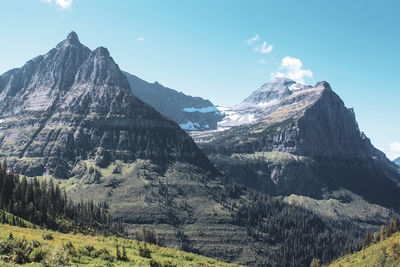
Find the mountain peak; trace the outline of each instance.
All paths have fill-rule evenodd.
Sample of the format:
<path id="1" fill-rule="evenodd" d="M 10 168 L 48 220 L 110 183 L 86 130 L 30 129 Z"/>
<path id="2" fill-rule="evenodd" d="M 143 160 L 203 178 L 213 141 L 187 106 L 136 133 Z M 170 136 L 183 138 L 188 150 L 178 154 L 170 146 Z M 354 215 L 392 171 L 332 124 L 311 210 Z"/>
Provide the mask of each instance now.
<path id="1" fill-rule="evenodd" d="M 325 81 L 321 81 L 321 82 L 316 83 L 315 87 L 322 87 L 322 88 L 331 90 L 331 87 L 329 83 Z"/>
<path id="2" fill-rule="evenodd" d="M 68 40 L 72 42 L 79 42 L 79 39 L 77 33 L 73 31 L 72 31 L 68 34 L 67 39 Z"/>
<path id="3" fill-rule="evenodd" d="M 285 77 L 277 77 L 273 79 L 269 82 L 265 84 L 280 84 L 285 85 L 293 83 L 297 83 L 293 80 Z"/>
<path id="4" fill-rule="evenodd" d="M 110 57 L 110 54 L 107 48 L 101 46 L 97 48 L 93 51 L 96 55 L 102 56 L 109 57 Z"/>
<path id="5" fill-rule="evenodd" d="M 79 40 L 77 33 L 73 31 L 72 31 L 68 34 L 67 38 L 57 45 L 57 48 L 71 46 L 82 46 L 82 45 Z"/>
<path id="6" fill-rule="evenodd" d="M 265 102 L 269 102 L 275 100 L 286 98 L 287 96 L 291 94 L 291 90 L 288 87 L 292 84 L 296 84 L 296 82 L 292 80 L 285 78 L 274 78 L 271 82 L 263 84 L 260 88 L 253 92 L 250 96 L 246 98 L 243 102 L 260 103 Z"/>

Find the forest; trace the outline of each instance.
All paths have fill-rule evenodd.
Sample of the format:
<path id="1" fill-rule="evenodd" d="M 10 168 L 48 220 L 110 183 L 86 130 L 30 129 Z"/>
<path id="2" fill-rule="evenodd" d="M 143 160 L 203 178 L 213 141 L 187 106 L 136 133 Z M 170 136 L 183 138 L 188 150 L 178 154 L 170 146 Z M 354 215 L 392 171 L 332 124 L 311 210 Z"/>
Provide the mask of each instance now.
<path id="1" fill-rule="evenodd" d="M 32 178 L 29 182 L 25 176 L 21 176 L 13 172 L 7 168 L 7 163 L 4 161 L 0 168 L 0 222 L 20 226 L 25 226 L 21 219 L 12 217 L 11 219 L 5 215 L 5 211 L 41 227 L 62 232 L 79 232 L 86 233 L 95 232 L 121 234 L 123 231 L 122 223 L 114 221 L 107 211 L 107 207 L 105 203 L 97 204 L 90 200 L 85 202 L 73 203 L 67 196 L 66 192 L 51 180 L 47 182 L 44 180 L 40 181 L 36 178 Z"/>

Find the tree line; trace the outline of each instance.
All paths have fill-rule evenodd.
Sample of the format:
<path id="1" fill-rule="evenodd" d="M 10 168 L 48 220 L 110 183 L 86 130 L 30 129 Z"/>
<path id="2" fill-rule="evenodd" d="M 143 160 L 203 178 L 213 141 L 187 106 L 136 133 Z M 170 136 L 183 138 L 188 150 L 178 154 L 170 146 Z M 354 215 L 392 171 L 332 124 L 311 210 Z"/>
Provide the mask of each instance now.
<path id="1" fill-rule="evenodd" d="M 67 197 L 66 192 L 51 180 L 47 183 L 45 180 L 41 181 L 35 178 L 28 182 L 25 176 L 20 176 L 7 168 L 7 163 L 4 161 L 0 166 L 0 209 L 4 210 L 0 218 L 1 222 L 7 223 L 7 219 L 4 212 L 5 211 L 28 221 L 38 226 L 63 232 L 77 231 L 82 232 L 99 231 L 104 232 L 123 233 L 122 223 L 114 221 L 107 211 L 105 203 L 95 204 L 92 200 L 75 203 Z M 14 219 L 17 225 L 21 220 Z"/>
<path id="2" fill-rule="evenodd" d="M 393 220 L 390 221 L 388 225 L 382 225 L 380 231 L 378 232 L 373 233 L 367 232 L 364 238 L 354 246 L 349 246 L 348 250 L 349 254 L 362 250 L 373 244 L 377 243 L 386 239 L 392 236 L 394 233 L 399 232 L 400 229 L 399 224 L 399 219 L 397 214 L 395 214 Z"/>
<path id="3" fill-rule="evenodd" d="M 233 218 L 236 224 L 246 228 L 248 234 L 253 240 L 252 246 L 261 255 L 265 255 L 258 261 L 265 266 L 309 266 L 313 259 L 319 259 L 323 263 L 327 263 L 347 253 L 347 248 L 360 240 L 363 234 L 363 230 L 349 223 L 336 221 L 321 217 L 306 209 L 298 206 L 285 203 L 280 197 L 274 197 L 262 194 L 252 190 L 243 190 L 243 187 L 233 184 L 225 188 L 227 195 L 232 196 L 239 195 L 245 191 L 247 200 L 234 203 L 230 208 L 233 212 Z"/>

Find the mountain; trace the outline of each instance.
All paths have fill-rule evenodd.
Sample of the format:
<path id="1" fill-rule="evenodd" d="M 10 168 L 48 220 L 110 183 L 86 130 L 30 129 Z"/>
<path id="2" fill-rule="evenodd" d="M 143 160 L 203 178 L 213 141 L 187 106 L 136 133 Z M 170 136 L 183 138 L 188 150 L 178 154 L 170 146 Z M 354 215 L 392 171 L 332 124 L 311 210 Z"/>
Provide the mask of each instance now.
<path id="1" fill-rule="evenodd" d="M 57 178 L 65 179 L 78 175 L 83 175 L 87 170 L 72 171 L 79 163 L 93 161 L 98 166 L 107 166 L 115 160 L 132 160 L 142 158 L 150 159 L 161 164 L 176 159 L 197 164 L 212 169 L 211 165 L 194 143 L 177 125 L 137 98 L 131 93 L 129 83 L 109 54 L 107 48 L 100 47 L 92 51 L 80 43 L 76 34 L 72 32 L 66 39 L 45 55 L 37 57 L 27 62 L 22 68 L 11 70 L 0 76 L 1 145 L 0 156 L 7 159 L 17 172 L 30 176 L 38 176 L 49 174 Z"/>
<path id="2" fill-rule="evenodd" d="M 233 109 L 237 111 L 239 105 L 244 116 L 256 118 L 251 122 L 232 127 L 224 131 L 212 131 L 193 135 L 199 145 L 219 170 L 237 182 L 264 193 L 287 196 L 286 200 L 291 203 L 305 206 L 325 216 L 332 209 L 331 217 L 341 211 L 354 221 L 358 220 L 379 225 L 379 217 L 389 218 L 389 212 L 381 207 L 400 209 L 400 189 L 398 185 L 400 181 L 400 174 L 383 153 L 373 147 L 369 139 L 359 130 L 353 110 L 346 108 L 343 102 L 327 82 L 320 82 L 313 86 L 304 86 L 287 79 L 275 79 L 271 83 L 264 85 L 245 100 Z M 370 203 L 378 205 L 374 207 L 375 212 L 365 217 L 361 210 L 367 211 Z M 317 202 L 313 200 L 331 200 L 326 202 Z M 385 216 L 376 216 L 381 210 Z"/>
<path id="3" fill-rule="evenodd" d="M 400 166 L 400 157 L 394 160 L 392 161 L 395 163 Z"/>
<path id="4" fill-rule="evenodd" d="M 308 266 L 312 258 L 318 256 L 324 263 L 339 256 L 361 234 L 359 228 L 333 221 L 274 197 L 266 196 L 239 185 L 222 176 L 186 132 L 179 125 L 139 99 L 133 94 L 127 78 L 121 71 L 106 48 L 101 47 L 92 51 L 80 43 L 77 34 L 72 31 L 67 38 L 47 53 L 27 62 L 23 67 L 11 70 L 0 76 L 0 157 L 7 159 L 8 165 L 16 172 L 28 176 L 60 183 L 72 200 L 78 203 L 87 200 L 101 203 L 113 217 L 123 222 L 126 230 L 133 234 L 144 226 L 162 237 L 164 245 L 178 248 L 226 261 L 255 266 Z"/>
<path id="5" fill-rule="evenodd" d="M 169 88 L 163 86 L 157 82 L 153 83 L 149 83 L 133 75 L 126 72 L 123 72 L 126 76 L 132 90 L 133 94 L 146 103 L 154 107 L 158 111 L 179 124 L 182 129 L 190 131 L 212 130 L 217 129 L 217 123 L 222 117 L 218 109 L 208 100 L 198 97 L 193 97 Z"/>
<path id="6" fill-rule="evenodd" d="M 218 123 L 218 128 L 221 130 L 240 125 L 254 122 L 269 114 L 273 111 L 278 108 L 280 103 L 294 91 L 306 88 L 306 86 L 298 84 L 292 80 L 284 78 L 279 78 L 263 85 L 243 101 L 239 104 L 232 107 L 218 107 L 218 108 L 224 117 Z"/>

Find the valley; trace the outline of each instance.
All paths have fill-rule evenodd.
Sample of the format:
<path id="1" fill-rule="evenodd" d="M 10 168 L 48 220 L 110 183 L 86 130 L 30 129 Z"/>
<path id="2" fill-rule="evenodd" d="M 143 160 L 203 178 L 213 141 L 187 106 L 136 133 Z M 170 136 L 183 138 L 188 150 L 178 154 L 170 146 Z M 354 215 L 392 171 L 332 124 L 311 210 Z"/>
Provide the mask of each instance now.
<path id="1" fill-rule="evenodd" d="M 33 58 L 20 68 L 9 70 L 0 76 L 0 157 L 6 161 L 7 170 L 26 178 L 28 182 L 43 181 L 59 186 L 73 203 L 99 203 L 126 232 L 120 234 L 130 238 L 141 229 L 150 229 L 162 238 L 164 248 L 150 246 L 156 261 L 168 266 L 222 266 L 222 262 L 250 266 L 308 266 L 314 258 L 326 264 L 345 254 L 347 248 L 356 244 L 367 231 L 372 232 L 388 222 L 400 208 L 400 173 L 397 165 L 386 158 L 385 154 L 374 147 L 368 137 L 359 129 L 353 109 L 348 108 L 327 82 L 319 82 L 314 86 L 306 86 L 287 78 L 277 78 L 263 85 L 238 105 L 222 108 L 202 98 L 189 96 L 156 83 L 149 83 L 120 69 L 106 47 L 99 47 L 92 50 L 81 43 L 76 33 L 72 32 L 48 53 Z M 147 266 L 151 261 L 138 256 L 138 240 L 104 238 L 101 245 L 111 252 L 112 243 L 124 243 L 133 257 L 132 264 Z M 53 233 L 59 239 L 78 242 L 75 237 Z M 42 232 L 25 229 L 25 234 L 37 238 Z M 0 206 L 10 212 L 16 212 L 12 205 Z M 6 233 L 20 230 L 4 225 Z M 85 257 L 81 264 L 91 264 L 93 260 Z M 89 244 L 102 237 L 87 237 Z M 200 255 L 188 254 L 175 249 Z"/>

